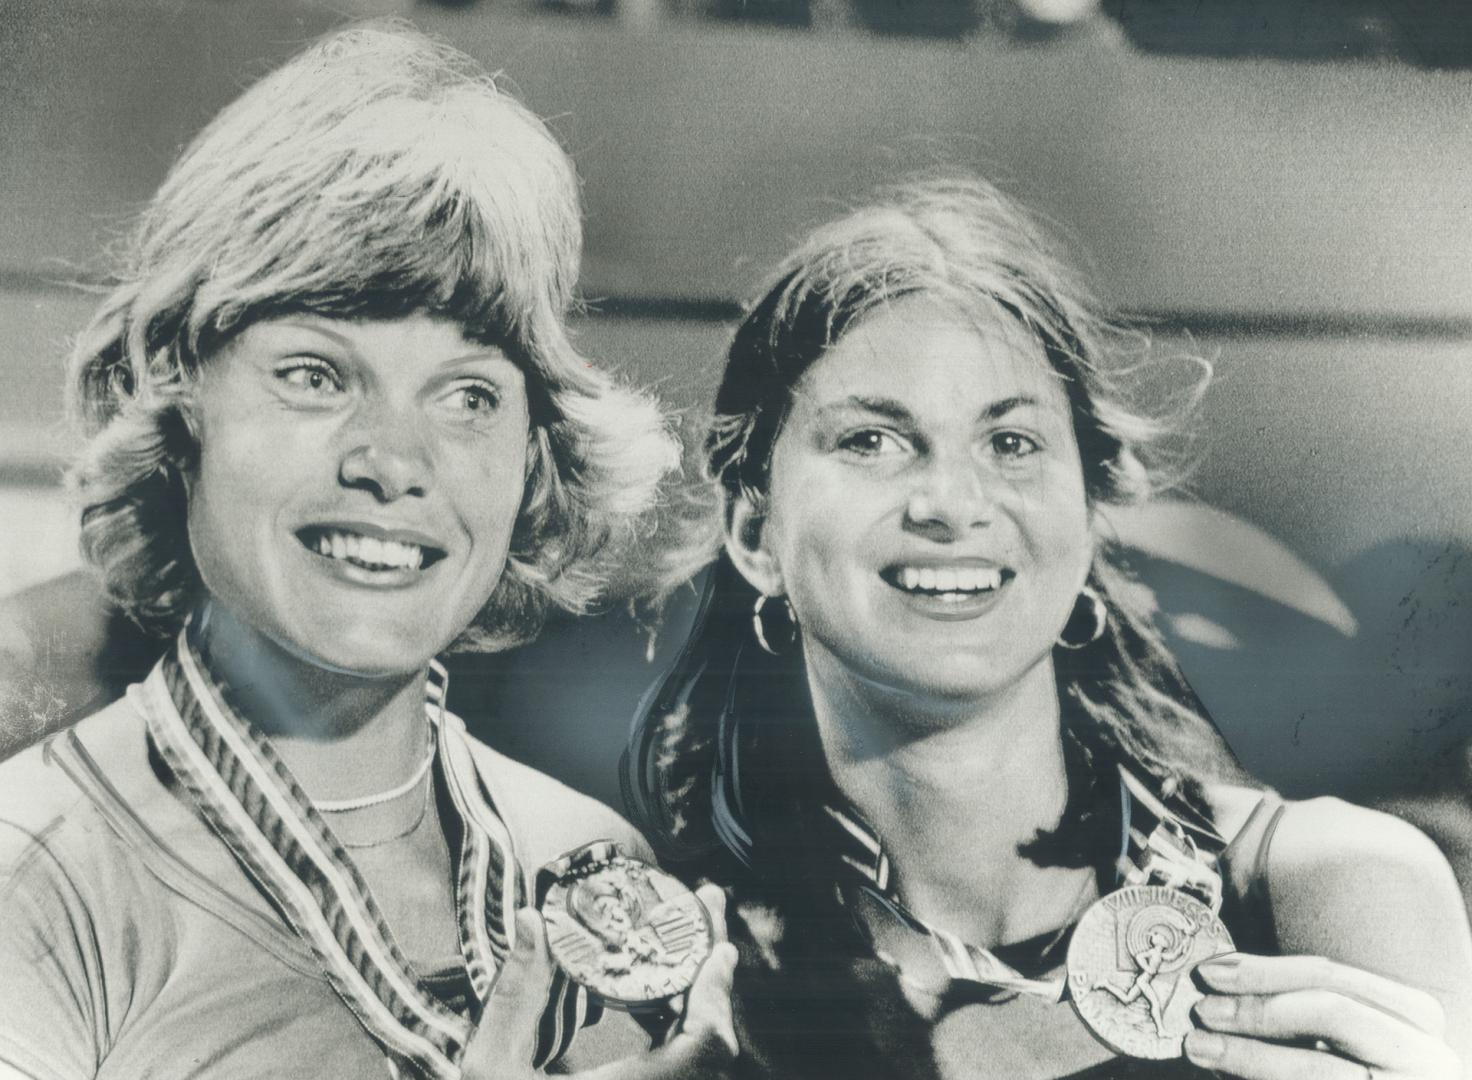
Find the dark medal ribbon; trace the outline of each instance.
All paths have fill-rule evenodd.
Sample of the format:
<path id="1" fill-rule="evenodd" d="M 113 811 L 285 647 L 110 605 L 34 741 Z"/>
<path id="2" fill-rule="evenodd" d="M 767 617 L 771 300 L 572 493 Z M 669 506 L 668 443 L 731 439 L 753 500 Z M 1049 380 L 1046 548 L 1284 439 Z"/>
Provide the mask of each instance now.
<path id="1" fill-rule="evenodd" d="M 1066 974 L 1026 974 L 988 949 L 966 942 L 951 932 L 926 922 L 908 909 L 899 896 L 888 859 L 877 833 L 853 808 L 830 805 L 824 808 L 835 827 L 834 841 L 840 868 L 838 894 L 880 957 L 899 970 L 905 979 L 925 989 L 938 990 L 957 980 L 989 990 L 990 1001 L 1023 993 L 1058 1002 L 1074 994 L 1078 983 Z M 1213 919 L 1221 904 L 1222 885 L 1215 858 L 1226 845 L 1207 822 L 1187 822 L 1122 765 L 1119 769 L 1123 832 L 1117 866 L 1119 889 L 1145 885 L 1165 888 L 1207 911 Z M 1106 903 L 1118 890 L 1093 903 L 1089 912 Z M 1048 948 L 1066 938 L 1062 930 Z"/>

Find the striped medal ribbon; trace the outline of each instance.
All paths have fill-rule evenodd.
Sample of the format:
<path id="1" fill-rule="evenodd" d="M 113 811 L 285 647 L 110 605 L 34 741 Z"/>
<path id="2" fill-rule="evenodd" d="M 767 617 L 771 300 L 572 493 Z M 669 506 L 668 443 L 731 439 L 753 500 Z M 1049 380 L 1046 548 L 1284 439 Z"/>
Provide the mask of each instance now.
<path id="1" fill-rule="evenodd" d="M 278 908 L 315 957 L 333 989 L 397 1067 L 430 1080 L 460 1080 L 460 1058 L 474 1030 L 473 1021 L 454 1012 L 423 989 L 351 858 L 267 739 L 229 705 L 188 638 L 188 627 L 143 683 L 128 692 L 145 717 L 150 740 L 199 813 Z M 462 720 L 445 710 L 447 673 L 432 661 L 425 710 L 434 730 L 439 774 L 462 827 L 456 870 L 456 911 L 462 953 L 473 991 L 483 1007 L 514 942 L 513 910 L 527 902 L 527 884 L 517 862 L 511 838 L 476 767 Z M 596 1021 L 599 1010 L 575 984 L 558 973 L 539 1027 L 534 1066 L 540 1068 L 564 1054 L 580 1026 Z"/>
<path id="2" fill-rule="evenodd" d="M 1067 977 L 1051 962 L 1047 974 L 1028 976 L 990 950 L 971 943 L 914 915 L 901 900 L 888 857 L 876 831 L 852 808 L 829 804 L 823 808 L 835 827 L 837 855 L 841 869 L 837 889 L 839 897 L 868 936 L 877 954 L 897 969 L 906 982 L 937 994 L 956 981 L 990 989 L 989 1000 L 1002 1000 L 1021 993 L 1061 1002 L 1067 990 Z M 1215 913 L 1221 904 L 1221 880 L 1215 858 L 1225 845 L 1206 821 L 1187 824 L 1128 769 L 1119 767 L 1123 825 L 1117 867 L 1117 887 L 1146 883 L 1164 885 L 1196 896 Z M 1068 936 L 1066 926 L 1041 950 L 1045 957 Z"/>

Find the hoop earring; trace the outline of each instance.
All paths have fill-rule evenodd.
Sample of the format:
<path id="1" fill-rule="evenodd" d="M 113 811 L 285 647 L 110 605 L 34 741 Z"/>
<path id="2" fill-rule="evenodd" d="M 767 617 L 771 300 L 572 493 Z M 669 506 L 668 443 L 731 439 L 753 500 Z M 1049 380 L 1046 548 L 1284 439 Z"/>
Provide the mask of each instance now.
<path id="1" fill-rule="evenodd" d="M 1103 636 L 1108 624 L 1108 609 L 1100 595 L 1091 587 L 1085 585 L 1079 595 L 1079 599 L 1087 601 L 1089 606 L 1088 615 L 1091 626 L 1089 634 L 1081 639 L 1072 639 L 1067 635 L 1070 628 L 1082 620 L 1077 601 L 1068 621 L 1056 641 L 1057 646 L 1070 650 L 1080 650 L 1096 642 Z"/>
<path id="2" fill-rule="evenodd" d="M 759 646 L 769 655 L 780 656 L 783 650 L 776 649 L 770 644 L 766 631 L 763 618 L 763 610 L 768 600 L 773 598 L 765 594 L 760 594 L 754 604 L 751 618 L 754 635 Z M 785 597 L 780 597 L 788 626 L 786 647 L 796 640 L 797 626 L 790 604 Z"/>

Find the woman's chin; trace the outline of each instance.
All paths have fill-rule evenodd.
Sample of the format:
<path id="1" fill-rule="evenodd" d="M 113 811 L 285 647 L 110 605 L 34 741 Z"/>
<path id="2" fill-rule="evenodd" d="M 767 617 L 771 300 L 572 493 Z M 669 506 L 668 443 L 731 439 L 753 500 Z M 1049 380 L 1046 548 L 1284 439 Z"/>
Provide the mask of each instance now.
<path id="1" fill-rule="evenodd" d="M 428 642 L 418 635 L 407 637 L 388 632 L 378 633 L 360 627 L 355 633 L 328 635 L 272 635 L 278 647 L 297 659 L 334 674 L 368 680 L 385 680 L 410 676 L 422 671 L 444 646 L 437 642 Z"/>
<path id="2" fill-rule="evenodd" d="M 983 658 L 970 653 L 957 656 L 934 653 L 924 658 L 916 657 L 904 664 L 876 665 L 868 670 L 866 681 L 905 701 L 907 712 L 925 713 L 934 709 L 938 715 L 951 715 L 956 708 L 992 697 L 1015 685 L 1033 665 L 1019 662 L 1001 664 L 994 658 Z"/>

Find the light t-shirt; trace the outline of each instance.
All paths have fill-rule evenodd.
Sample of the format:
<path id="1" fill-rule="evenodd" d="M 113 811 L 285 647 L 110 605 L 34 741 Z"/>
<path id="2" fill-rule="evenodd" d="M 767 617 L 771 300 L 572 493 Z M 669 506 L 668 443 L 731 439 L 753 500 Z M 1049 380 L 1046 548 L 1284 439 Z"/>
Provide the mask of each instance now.
<path id="1" fill-rule="evenodd" d="M 150 755 L 142 716 L 124 699 L 0 766 L 0 1062 L 38 1080 L 175 1078 L 384 1077 L 393 1075 L 383 1053 L 327 982 L 311 953 L 195 812 L 186 795 L 166 787 Z M 513 836 L 525 872 L 592 839 L 611 838 L 644 850 L 632 827 L 601 805 L 474 742 L 475 757 Z M 643 1036 L 627 1017 L 615 1016 L 580 1036 L 566 1064 L 603 1060 L 637 1049 Z"/>

